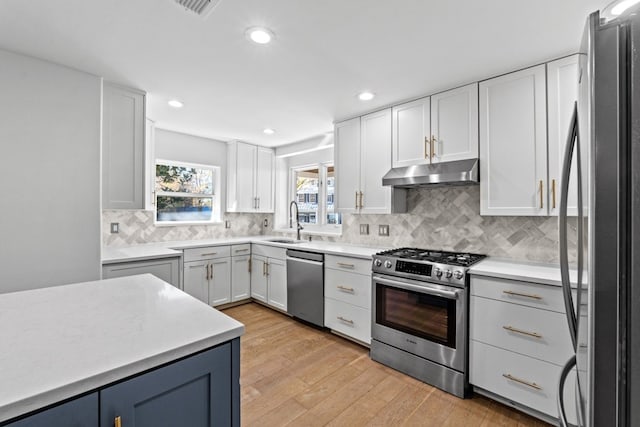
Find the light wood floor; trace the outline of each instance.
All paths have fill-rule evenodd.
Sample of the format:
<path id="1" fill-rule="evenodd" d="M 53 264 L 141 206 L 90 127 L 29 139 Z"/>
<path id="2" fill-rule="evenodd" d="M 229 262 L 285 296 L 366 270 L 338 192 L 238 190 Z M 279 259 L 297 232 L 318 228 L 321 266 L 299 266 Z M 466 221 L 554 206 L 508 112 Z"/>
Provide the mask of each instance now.
<path id="1" fill-rule="evenodd" d="M 258 304 L 252 303 L 224 310 L 225 313 L 245 324 L 246 332 L 241 341 L 241 417 L 243 426 L 400 426 L 549 426 L 543 422 L 486 398 L 477 395 L 470 399 L 459 399 L 371 360 L 368 355 L 368 349 L 325 331 L 318 330 Z"/>

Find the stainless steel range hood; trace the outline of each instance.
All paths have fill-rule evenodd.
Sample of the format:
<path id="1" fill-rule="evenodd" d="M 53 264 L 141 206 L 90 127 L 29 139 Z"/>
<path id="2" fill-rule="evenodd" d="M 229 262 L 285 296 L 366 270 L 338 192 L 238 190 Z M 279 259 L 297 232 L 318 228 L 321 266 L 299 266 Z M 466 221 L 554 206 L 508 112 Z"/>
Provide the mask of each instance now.
<path id="1" fill-rule="evenodd" d="M 430 185 L 454 185 L 479 184 L 478 165 L 478 159 L 463 160 L 431 164 L 418 165 L 396 168 L 392 168 L 382 179 L 382 185 L 404 188 L 409 188 Z"/>

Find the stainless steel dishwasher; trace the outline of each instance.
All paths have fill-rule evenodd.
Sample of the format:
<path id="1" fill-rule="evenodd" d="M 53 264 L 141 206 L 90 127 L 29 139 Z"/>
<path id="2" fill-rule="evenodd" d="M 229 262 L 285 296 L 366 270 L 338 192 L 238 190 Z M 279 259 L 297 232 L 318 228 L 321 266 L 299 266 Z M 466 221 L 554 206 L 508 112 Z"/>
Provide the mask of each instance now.
<path id="1" fill-rule="evenodd" d="M 287 312 L 295 317 L 318 326 L 324 327 L 324 254 L 320 253 L 308 252 L 297 250 L 287 249 Z"/>

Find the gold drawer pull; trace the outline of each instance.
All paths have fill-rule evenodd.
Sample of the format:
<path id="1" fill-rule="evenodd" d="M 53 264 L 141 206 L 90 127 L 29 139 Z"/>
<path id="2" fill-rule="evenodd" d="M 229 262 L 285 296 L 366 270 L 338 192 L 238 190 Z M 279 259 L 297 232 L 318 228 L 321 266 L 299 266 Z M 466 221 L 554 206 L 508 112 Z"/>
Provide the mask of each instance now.
<path id="1" fill-rule="evenodd" d="M 217 252 L 212 252 L 210 253 L 204 253 L 200 255 L 202 256 L 212 256 L 217 255 Z"/>
<path id="2" fill-rule="evenodd" d="M 354 264 L 343 263 L 341 262 L 337 262 L 337 265 L 340 267 L 344 268 L 348 268 L 352 269 L 356 267 L 355 266 Z"/>
<path id="3" fill-rule="evenodd" d="M 504 290 L 503 293 L 511 296 L 517 296 L 530 298 L 538 300 L 544 299 L 540 296 L 535 294 L 529 294 L 516 292 L 508 290 Z"/>
<path id="4" fill-rule="evenodd" d="M 114 420 L 114 427 L 121 427 L 122 423 L 121 421 L 121 417 L 120 416 L 116 416 Z"/>
<path id="5" fill-rule="evenodd" d="M 425 159 L 429 159 L 430 157 L 427 150 L 427 144 L 431 143 L 430 142 L 429 138 L 426 135 L 424 138 L 424 157 Z"/>
<path id="6" fill-rule="evenodd" d="M 540 180 L 539 183 L 540 202 L 540 209 L 543 209 L 544 205 L 543 204 L 543 180 Z"/>
<path id="7" fill-rule="evenodd" d="M 542 337 L 543 336 L 535 332 L 531 332 L 522 330 L 511 326 L 503 326 L 503 329 L 507 330 L 511 332 L 517 333 L 541 339 Z"/>
<path id="8" fill-rule="evenodd" d="M 555 209 L 556 207 L 556 181 L 554 178 L 552 181 L 552 208 Z"/>
<path id="9" fill-rule="evenodd" d="M 537 384 L 534 382 L 530 382 L 516 377 L 511 375 L 512 374 L 502 374 L 503 376 L 504 377 L 510 380 L 527 386 L 537 390 L 542 390 L 542 387 Z"/>
<path id="10" fill-rule="evenodd" d="M 245 252 L 249 250 L 250 249 L 244 248 L 246 249 L 235 249 L 235 251 L 236 253 L 241 252 Z"/>
<path id="11" fill-rule="evenodd" d="M 337 316 L 337 319 L 341 321 L 349 324 L 352 325 L 354 324 L 354 321 L 352 320 L 347 319 L 341 316 Z"/>
<path id="12" fill-rule="evenodd" d="M 338 284 L 337 289 L 347 292 L 355 293 L 355 289 L 351 287 L 346 287 Z"/>

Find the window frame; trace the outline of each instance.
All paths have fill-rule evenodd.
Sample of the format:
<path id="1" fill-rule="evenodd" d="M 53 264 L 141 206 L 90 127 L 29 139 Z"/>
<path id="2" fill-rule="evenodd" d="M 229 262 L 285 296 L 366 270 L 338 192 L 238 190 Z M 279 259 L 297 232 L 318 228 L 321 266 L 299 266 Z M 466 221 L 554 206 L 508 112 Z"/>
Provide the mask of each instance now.
<path id="1" fill-rule="evenodd" d="M 297 172 L 312 169 L 318 169 L 318 208 L 316 215 L 316 219 L 321 219 L 316 223 L 308 223 L 304 224 L 304 228 L 319 228 L 334 227 L 341 230 L 342 224 L 329 224 L 327 218 L 328 208 L 327 187 L 328 169 L 335 166 L 335 161 L 328 161 L 326 162 L 314 163 L 290 167 L 289 172 L 288 200 L 299 200 L 296 191 L 296 176 Z M 336 211 L 335 213 L 340 213 Z"/>
<path id="2" fill-rule="evenodd" d="M 158 226 L 202 225 L 218 224 L 222 222 L 222 218 L 221 177 L 221 166 L 163 159 L 156 159 L 153 165 L 154 169 L 153 178 L 153 202 L 154 224 Z M 176 192 L 158 191 L 156 186 L 157 170 L 158 165 L 178 167 L 193 168 L 211 170 L 213 183 L 212 190 L 212 194 Z M 200 198 L 212 198 L 212 212 L 210 220 L 166 221 L 158 221 L 158 197 L 171 197 Z"/>

